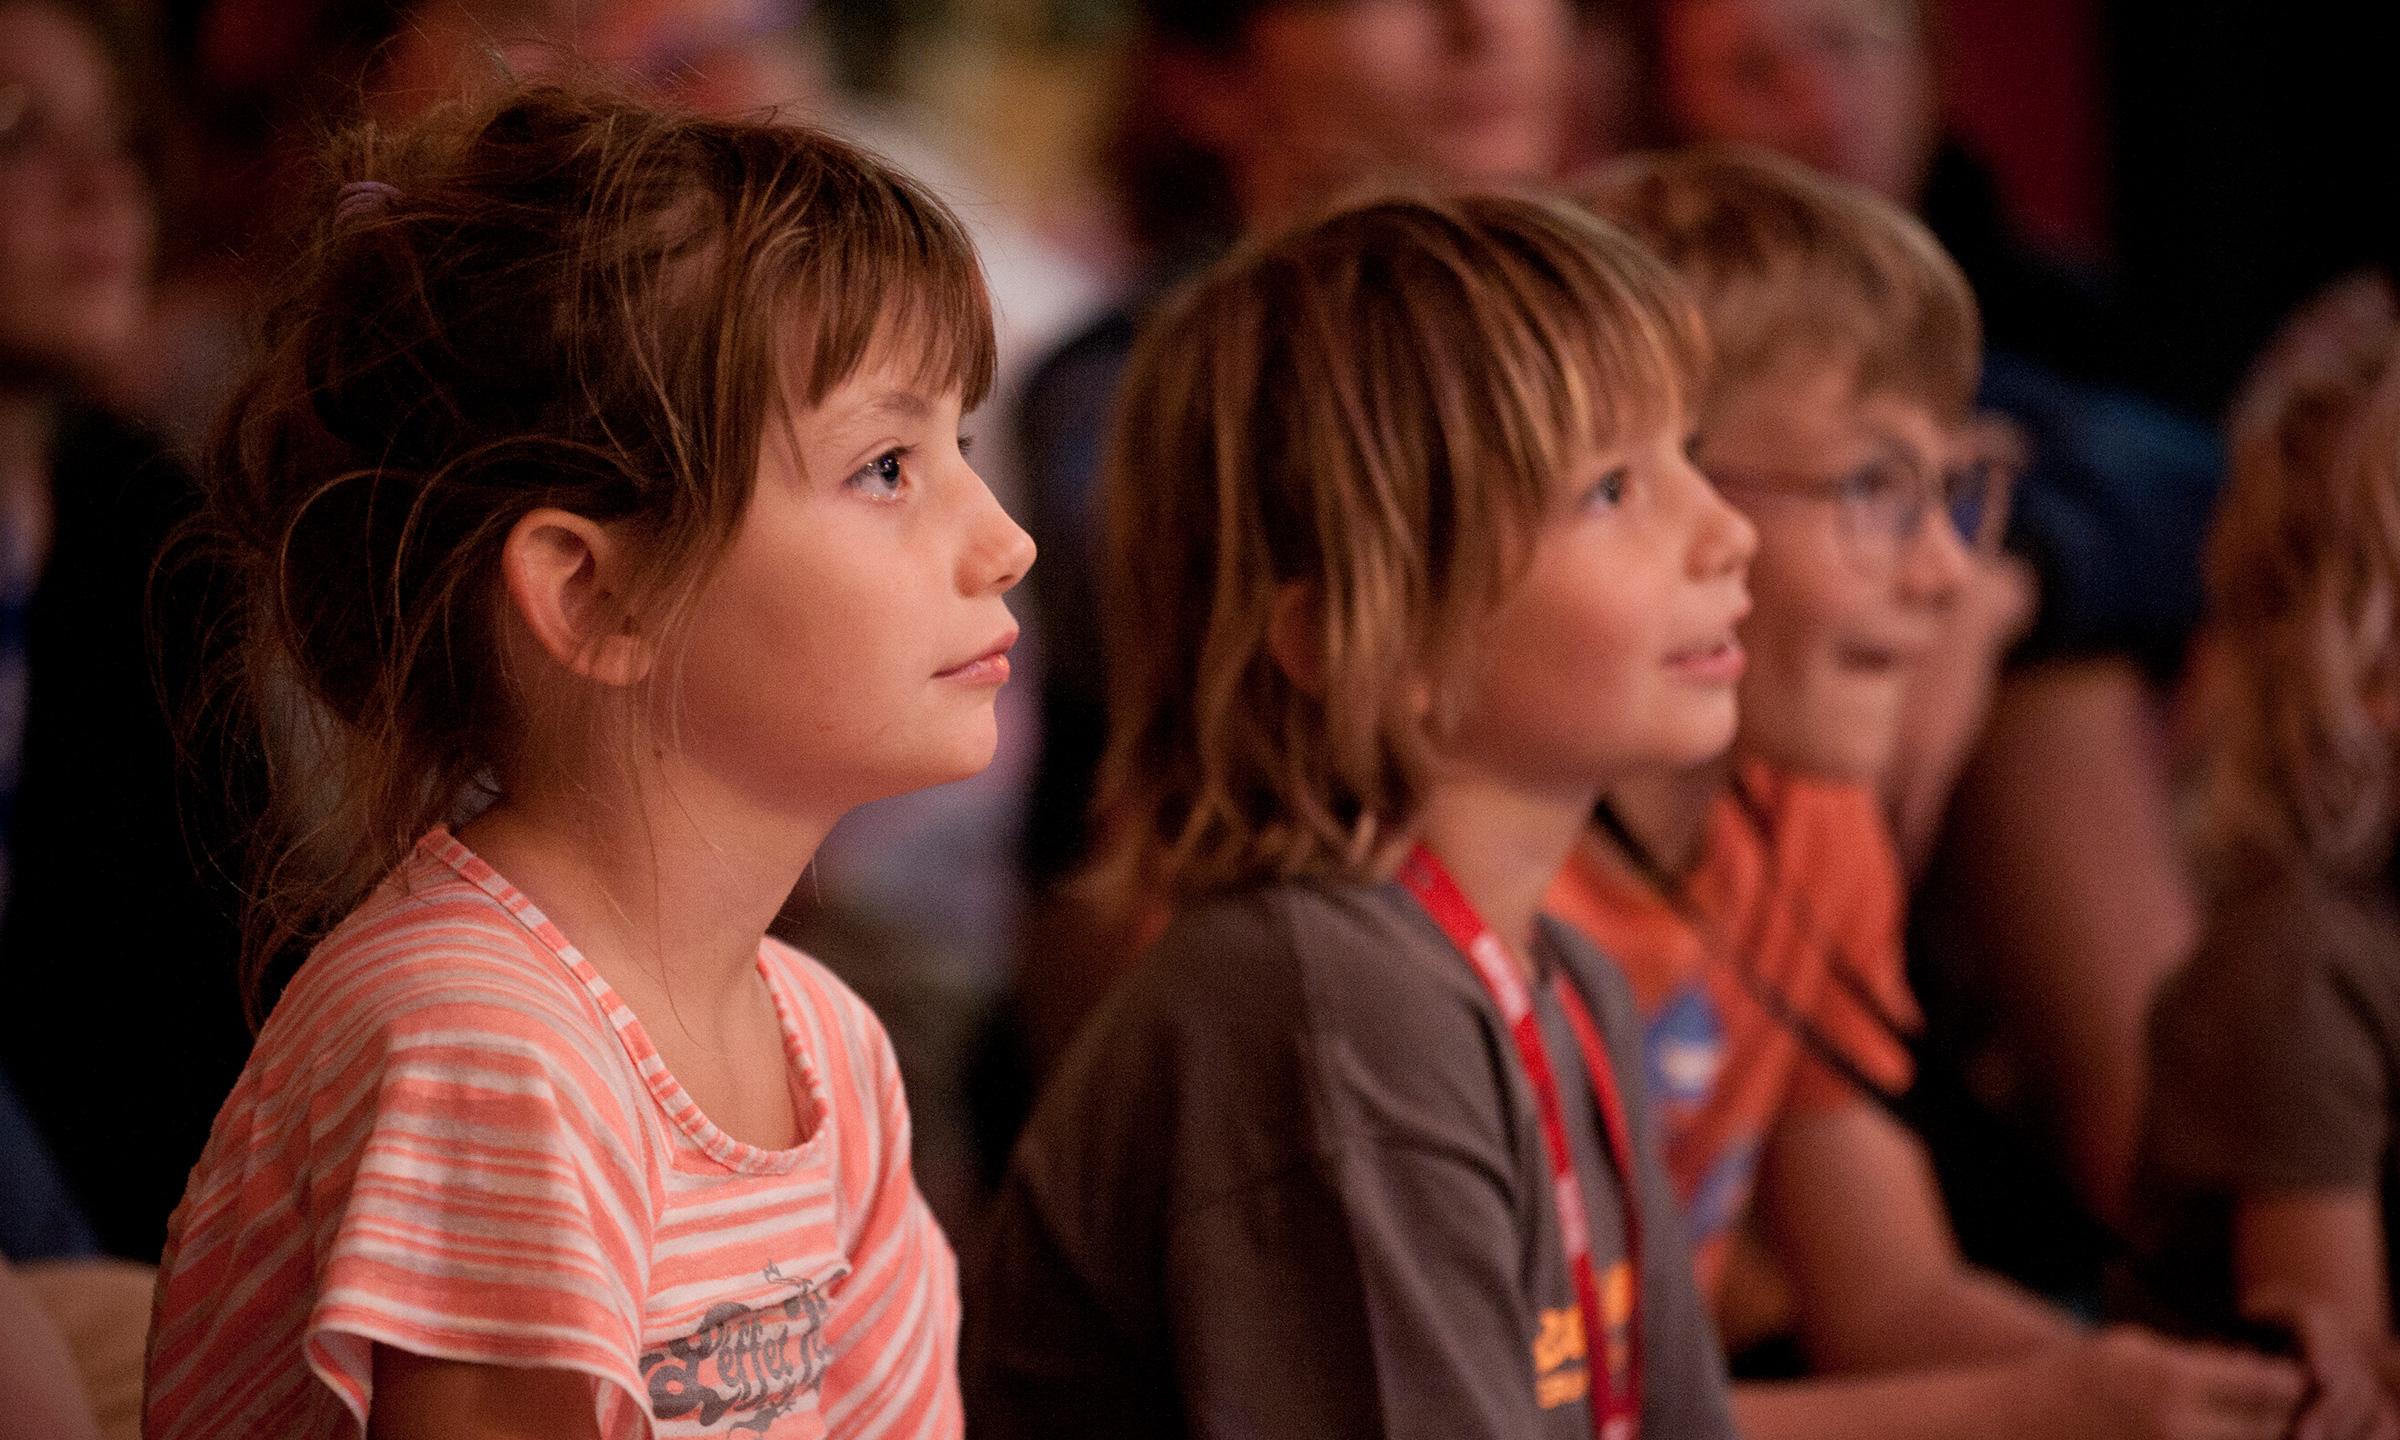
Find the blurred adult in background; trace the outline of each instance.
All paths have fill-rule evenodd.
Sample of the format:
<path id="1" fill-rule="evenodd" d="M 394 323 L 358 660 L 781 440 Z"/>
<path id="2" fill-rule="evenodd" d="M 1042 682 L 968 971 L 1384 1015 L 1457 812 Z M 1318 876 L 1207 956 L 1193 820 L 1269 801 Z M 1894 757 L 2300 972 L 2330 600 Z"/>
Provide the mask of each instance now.
<path id="1" fill-rule="evenodd" d="M 1945 127 L 1941 20 L 1934 0 L 1656 0 L 1662 112 L 1676 134 L 1765 145 L 1918 208 L 1977 288 L 1990 339 L 1981 404 L 2014 420 L 2027 442 L 2027 470 L 2012 513 L 2008 544 L 2022 568 L 1989 573 L 1986 618 L 2008 615 L 2007 588 L 2031 583 L 2032 622 L 1971 757 L 1958 754 L 1949 678 L 1929 675 L 1913 702 L 1924 718 L 1893 795 L 1905 847 L 1931 876 L 1920 892 L 1912 949 L 1943 1061 L 1923 1098 L 1940 1101 L 1936 1135 L 1971 1244 L 1997 1245 L 2028 1265 L 2079 1249 L 2065 1270 L 2033 1277 L 2058 1286 L 2089 1281 L 2100 1232 L 2051 1223 L 2078 1206 L 2108 1221 L 2119 1220 L 2138 1127 L 2144 1071 L 2141 1021 L 2159 982 L 2188 955 L 2197 919 L 2171 825 L 2160 689 L 2174 680 L 2199 609 L 2199 548 L 2223 465 L 2211 434 L 2125 390 L 2127 332 L 2094 277 L 2024 241 L 2005 216 L 1990 177 Z M 2022 1146 L 1995 1164 L 1988 1131 L 1957 1129 L 1996 1104 L 2041 1134 L 2051 1171 L 2071 1180 L 2072 1195 L 2044 1192 Z M 2006 628 L 1985 624 L 1953 653 L 2007 640 Z"/>
<path id="2" fill-rule="evenodd" d="M 1568 84 L 1579 33 L 1577 7 L 1560 0 L 1141 0 L 1112 159 L 1143 272 L 1128 297 L 1046 359 L 1029 380 L 1017 419 L 1029 490 L 1026 519 L 1045 555 L 1033 602 L 1044 639 L 1042 743 L 1026 837 L 1026 865 L 1037 899 L 1021 968 L 1024 1059 L 1036 1076 L 1131 952 L 1118 938 L 1092 933 L 1062 885 L 1085 856 L 1085 814 L 1105 723 L 1095 573 L 1097 464 L 1117 385 L 1139 323 L 1165 287 L 1244 233 L 1279 226 L 1351 186 L 1378 179 L 1416 177 L 1495 182 L 1550 178 L 1565 157 L 1569 134 Z M 1013 1086 L 992 1083 L 988 1138 L 996 1157 L 1021 1116 L 1026 1075 Z"/>
<path id="3" fill-rule="evenodd" d="M 154 226 L 140 130 L 128 101 L 120 38 L 94 6 L 62 0 L 0 0 L 0 858 L 0 1071 L 0 1298 L 12 1364 L 0 1426 L 12 1433 L 96 1434 L 103 1415 L 122 1431 L 136 1413 L 148 1270 L 97 1262 L 98 1250 L 153 1259 L 170 1208 L 247 1044 L 232 986 L 230 926 L 194 874 L 175 803 L 175 742 L 154 684 L 143 608 L 153 559 L 189 488 L 152 439 L 93 403 L 145 316 Z M 16 1383 L 29 1356 L 71 1367 Z"/>

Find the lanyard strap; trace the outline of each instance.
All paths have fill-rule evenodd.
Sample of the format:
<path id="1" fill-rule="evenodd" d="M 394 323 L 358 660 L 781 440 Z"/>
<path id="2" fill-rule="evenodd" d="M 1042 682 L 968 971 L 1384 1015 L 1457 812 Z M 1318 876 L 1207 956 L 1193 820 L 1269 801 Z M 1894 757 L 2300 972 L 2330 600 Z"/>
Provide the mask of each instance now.
<path id="1" fill-rule="evenodd" d="M 1587 1003 L 1572 982 L 1559 986 L 1557 993 L 1582 1057 L 1621 1192 L 1626 1256 L 1621 1271 L 1622 1291 L 1605 1304 L 1591 1249 L 1590 1220 L 1561 1108 L 1556 1077 L 1528 987 L 1505 943 L 1489 928 L 1432 851 L 1419 844 L 1403 864 L 1399 877 L 1483 983 L 1508 1027 L 1536 1102 L 1549 1161 L 1566 1263 L 1578 1301 L 1591 1384 L 1590 1413 L 1599 1440 L 1632 1440 L 1639 1432 L 1639 1221 L 1630 1132 L 1610 1061 Z M 1621 1316 L 1622 1344 L 1618 1345 L 1610 1314 Z"/>

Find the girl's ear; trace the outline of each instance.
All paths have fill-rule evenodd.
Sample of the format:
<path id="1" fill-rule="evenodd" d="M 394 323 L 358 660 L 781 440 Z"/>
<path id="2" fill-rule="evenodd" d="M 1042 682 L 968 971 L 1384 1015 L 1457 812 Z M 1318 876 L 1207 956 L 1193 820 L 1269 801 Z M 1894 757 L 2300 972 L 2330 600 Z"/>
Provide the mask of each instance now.
<path id="1" fill-rule="evenodd" d="M 622 540 L 604 526 L 566 510 L 545 507 L 526 514 L 510 529 L 501 553 L 504 586 L 513 611 L 541 650 L 564 669 L 596 683 L 620 687 L 634 684 L 649 674 L 656 652 L 617 605 L 628 560 Z"/>
<path id="2" fill-rule="evenodd" d="M 1270 655 L 1291 684 L 1307 695 L 1322 699 L 1326 682 L 1326 659 L 1323 646 L 1321 595 L 1315 586 L 1299 581 L 1286 581 L 1278 584 L 1268 619 L 1266 640 Z"/>

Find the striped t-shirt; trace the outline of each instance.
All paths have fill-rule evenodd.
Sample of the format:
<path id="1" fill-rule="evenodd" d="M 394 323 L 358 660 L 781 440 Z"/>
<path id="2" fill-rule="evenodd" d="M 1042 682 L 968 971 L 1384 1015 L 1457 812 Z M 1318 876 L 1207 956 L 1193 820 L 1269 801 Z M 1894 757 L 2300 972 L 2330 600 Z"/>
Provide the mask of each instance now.
<path id="1" fill-rule="evenodd" d="M 955 1375 L 956 1263 L 912 1180 L 906 1107 L 889 1042 L 867 1006 L 813 961 L 770 940 L 758 962 L 781 1020 L 803 1140 L 790 1150 L 762 1150 L 719 1131 L 668 1072 L 638 1019 L 551 922 L 460 841 L 439 829 L 310 957 L 275 1010 L 170 1223 L 149 1353 L 145 1431 L 152 1440 L 208 1436 L 357 1437 L 371 1403 L 372 1346 L 492 1364 L 569 1369 L 590 1376 L 601 1436 L 957 1436 L 962 1428 Z"/>

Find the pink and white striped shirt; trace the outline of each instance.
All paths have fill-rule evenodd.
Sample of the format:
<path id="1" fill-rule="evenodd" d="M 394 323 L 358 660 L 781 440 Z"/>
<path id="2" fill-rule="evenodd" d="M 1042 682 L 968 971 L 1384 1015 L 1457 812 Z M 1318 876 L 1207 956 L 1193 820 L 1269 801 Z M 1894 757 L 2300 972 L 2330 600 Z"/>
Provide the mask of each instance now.
<path id="1" fill-rule="evenodd" d="M 149 1347 L 145 1433 L 153 1440 L 224 1436 L 358 1437 L 370 1406 L 372 1346 L 492 1364 L 570 1369 L 590 1376 L 602 1436 L 951 1437 L 962 1431 L 954 1362 L 958 1315 L 955 1259 L 912 1181 L 906 1106 L 888 1038 L 865 1004 L 811 959 L 769 940 L 758 961 L 780 1017 L 804 1139 L 790 1150 L 758 1149 L 717 1129 L 670 1075 L 637 1018 L 552 923 L 462 843 L 439 829 L 308 959 L 268 1022 L 171 1222 Z"/>

